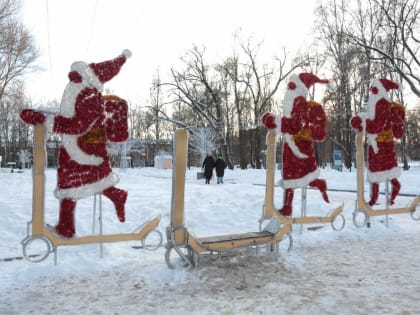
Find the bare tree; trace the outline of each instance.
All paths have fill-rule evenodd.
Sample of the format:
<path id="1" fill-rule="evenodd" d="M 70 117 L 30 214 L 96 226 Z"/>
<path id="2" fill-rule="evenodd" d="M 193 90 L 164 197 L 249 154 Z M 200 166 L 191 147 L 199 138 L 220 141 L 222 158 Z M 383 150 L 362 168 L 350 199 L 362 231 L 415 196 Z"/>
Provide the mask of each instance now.
<path id="1" fill-rule="evenodd" d="M 107 149 L 110 155 L 120 158 L 120 169 L 125 170 L 129 165 L 130 155 L 134 153 L 140 154 L 144 154 L 144 141 L 137 139 L 130 139 L 122 143 L 110 142 L 107 143 Z"/>
<path id="2" fill-rule="evenodd" d="M 354 81 L 353 74 L 358 65 L 356 61 L 358 54 L 357 47 L 350 42 L 346 35 L 349 26 L 348 1 L 344 0 L 332 0 L 325 4 L 321 4 L 317 10 L 318 21 L 316 27 L 320 35 L 320 41 L 324 43 L 326 53 L 329 58 L 328 60 L 331 65 L 331 71 L 333 74 L 333 78 L 336 83 L 336 87 L 334 91 L 330 92 L 327 99 L 330 104 L 329 117 L 329 128 L 330 140 L 343 151 L 344 163 L 347 168 L 352 167 L 352 162 L 353 142 L 351 130 L 348 123 L 352 115 L 352 104 L 353 96 L 356 91 Z"/>
<path id="3" fill-rule="evenodd" d="M 169 138 L 169 134 L 170 130 L 167 121 L 167 115 L 165 109 L 166 104 L 163 100 L 164 98 L 160 76 L 158 70 L 153 80 L 151 89 L 150 90 L 150 105 L 146 106 L 147 112 L 146 110 L 145 117 L 146 129 L 151 129 L 152 138 L 158 141 L 163 138 Z"/>
<path id="4" fill-rule="evenodd" d="M 32 161 L 32 154 L 27 149 L 23 149 L 18 152 L 19 161 L 22 168 L 26 168 L 28 164 Z"/>
<path id="5" fill-rule="evenodd" d="M 194 113 L 196 118 L 193 124 L 187 127 L 205 127 L 213 129 L 218 136 L 217 141 L 218 148 L 223 151 L 224 156 L 229 156 L 225 145 L 226 143 L 225 109 L 223 107 L 221 88 L 215 77 L 216 75 L 214 69 L 205 62 L 205 48 L 200 49 L 194 45 L 192 49 L 187 51 L 186 55 L 180 59 L 184 62 L 185 67 L 182 71 L 171 69 L 172 77 L 172 82 L 161 84 L 170 87 L 170 92 L 173 97 L 172 103 L 180 105 L 181 104 L 188 108 Z M 181 123 L 179 119 L 172 119 L 171 121 L 185 126 L 185 123 Z"/>
<path id="6" fill-rule="evenodd" d="M 416 96 L 420 97 L 420 60 L 417 55 L 420 50 L 420 39 L 418 30 L 420 10 L 417 0 L 369 0 L 369 4 L 378 8 L 379 14 L 384 17 L 380 25 L 382 38 L 378 38 L 378 41 L 372 42 L 365 42 L 362 37 L 348 34 L 357 44 L 371 52 L 375 61 L 385 63 L 389 69 L 399 74 L 403 80 L 407 83 L 411 90 Z M 383 49 L 386 42 L 392 50 Z"/>
<path id="7" fill-rule="evenodd" d="M 248 86 L 241 81 L 239 58 L 235 52 L 232 57 L 228 57 L 223 63 L 216 66 L 216 70 L 219 72 L 222 82 L 224 101 L 224 106 L 228 108 L 232 105 L 231 109 L 226 111 L 226 115 L 227 135 L 226 139 L 228 144 L 228 150 L 231 150 L 231 146 L 230 139 L 233 135 L 233 129 L 238 130 L 239 132 L 238 155 L 240 168 L 245 170 L 250 159 L 247 148 L 249 142 L 248 140 L 246 126 L 251 125 L 249 109 L 251 108 L 248 96 Z M 227 161 L 230 168 L 234 167 L 232 162 L 229 158 Z"/>
<path id="8" fill-rule="evenodd" d="M 38 53 L 35 48 L 33 39 L 30 34 L 17 18 L 17 14 L 20 8 L 20 1 L 14 0 L 2 0 L 0 3 L 0 100 L 5 93 L 8 86 L 28 72 L 36 70 L 37 69 L 31 66 L 38 56 Z"/>
<path id="9" fill-rule="evenodd" d="M 21 149 L 26 147 L 29 134 L 28 129 L 19 120 L 18 112 L 24 107 L 30 107 L 29 101 L 24 95 L 24 86 L 19 80 L 23 75 L 36 69 L 31 66 L 38 55 L 33 43 L 32 37 L 19 20 L 17 15 L 20 9 L 20 1 L 14 0 L 2 0 L 0 3 L 0 155 L 5 156 L 5 162 L 17 159 L 17 152 Z"/>
<path id="10" fill-rule="evenodd" d="M 19 118 L 19 114 L 20 110 L 26 107 L 30 107 L 30 102 L 23 93 L 22 88 L 18 83 L 8 88 L 7 92 L 0 100 L 0 154 L 5 158 L 3 162 L 16 161 L 18 158 L 17 154 L 19 150 L 24 149 L 28 147 L 28 140 L 31 136 L 31 128 L 21 122 Z"/>
<path id="11" fill-rule="evenodd" d="M 263 64 L 258 66 L 257 57 L 262 42 L 254 45 L 249 41 L 241 43 L 242 49 L 246 57 L 247 61 L 243 64 L 245 76 L 238 78 L 239 82 L 244 83 L 246 87 L 248 96 L 250 100 L 253 123 L 251 130 L 251 164 L 257 168 L 261 168 L 262 162 L 260 155 L 264 145 L 263 141 L 265 132 L 264 134 L 263 128 L 259 127 L 259 120 L 263 113 L 270 110 L 273 105 L 273 96 L 277 91 L 281 82 L 287 78 L 295 69 L 303 66 L 307 61 L 294 61 L 291 66 L 287 67 L 288 59 L 288 54 L 284 48 L 280 57 L 275 57 L 276 65 Z"/>
<path id="12" fill-rule="evenodd" d="M 364 58 L 360 58 L 360 63 L 361 67 L 367 69 L 361 74 L 364 80 L 363 84 L 365 93 L 365 97 L 364 104 L 367 100 L 367 90 L 370 79 L 374 76 L 385 76 L 395 81 L 407 83 L 411 90 L 415 95 L 420 96 L 420 88 L 419 90 L 420 77 L 418 74 L 420 70 L 420 64 L 417 56 L 420 48 L 420 42 L 418 37 L 416 37 L 419 25 L 418 19 L 420 12 L 418 5 L 418 1 L 386 0 L 368 0 L 363 7 L 361 2 L 357 0 L 358 6 L 358 11 L 353 13 L 359 29 L 355 32 L 351 28 L 347 32 L 347 37 L 361 49 L 364 53 Z M 401 140 L 401 158 L 404 164 L 404 169 L 408 169 L 408 163 L 406 155 L 407 132 Z M 393 96 L 404 105 L 404 94 L 402 89 L 397 92 L 393 92 Z M 359 107 L 354 110 L 358 111 Z"/>
<path id="13" fill-rule="evenodd" d="M 217 147 L 216 142 L 218 137 L 214 130 L 209 128 L 193 128 L 191 132 L 190 144 L 192 153 L 197 154 L 200 158 L 201 163 L 208 154 L 212 154 L 217 151 Z"/>

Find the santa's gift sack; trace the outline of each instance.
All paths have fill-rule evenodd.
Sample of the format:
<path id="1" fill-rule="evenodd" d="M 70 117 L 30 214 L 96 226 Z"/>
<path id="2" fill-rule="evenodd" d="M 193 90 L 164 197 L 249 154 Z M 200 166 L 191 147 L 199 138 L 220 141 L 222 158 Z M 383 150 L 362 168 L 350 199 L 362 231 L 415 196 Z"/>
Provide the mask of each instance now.
<path id="1" fill-rule="evenodd" d="M 105 123 L 107 138 L 109 141 L 116 142 L 122 142 L 128 140 L 128 107 L 127 102 L 123 99 L 112 95 L 104 96 L 104 105 L 107 116 Z"/>

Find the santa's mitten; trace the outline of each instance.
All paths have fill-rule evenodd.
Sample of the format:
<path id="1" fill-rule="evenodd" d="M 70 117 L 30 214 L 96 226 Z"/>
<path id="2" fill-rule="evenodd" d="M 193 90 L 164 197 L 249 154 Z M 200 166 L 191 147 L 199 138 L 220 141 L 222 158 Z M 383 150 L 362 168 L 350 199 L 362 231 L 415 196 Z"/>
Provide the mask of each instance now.
<path id="1" fill-rule="evenodd" d="M 326 138 L 327 134 L 325 125 L 310 125 L 311 134 L 314 141 L 324 141 Z"/>
<path id="2" fill-rule="evenodd" d="M 405 113 L 404 108 L 401 104 L 395 103 L 391 103 L 391 120 L 392 126 L 393 136 L 398 139 L 402 137 L 404 132 L 404 127 Z"/>
<path id="3" fill-rule="evenodd" d="M 326 123 L 327 119 L 324 111 L 321 105 L 320 105 L 314 101 L 308 101 L 311 105 L 309 110 L 309 128 L 311 131 L 312 137 L 314 141 L 324 141 L 326 138 L 327 133 L 326 132 Z"/>
<path id="4" fill-rule="evenodd" d="M 115 96 L 105 96 L 105 109 L 107 113 L 106 125 L 107 135 L 108 140 L 115 142 L 122 142 L 127 140 L 128 136 L 128 106 L 125 100 Z"/>
<path id="5" fill-rule="evenodd" d="M 276 115 L 275 115 L 271 113 L 267 112 L 262 116 L 261 121 L 262 125 L 268 129 L 276 129 L 277 127 Z"/>
<path id="6" fill-rule="evenodd" d="M 362 119 L 360 117 L 356 116 L 354 117 L 352 117 L 350 121 L 350 124 L 352 128 L 360 132 L 361 132 L 363 128 L 362 127 Z"/>
<path id="7" fill-rule="evenodd" d="M 33 125 L 37 125 L 42 124 L 45 120 L 46 117 L 45 116 L 43 113 L 35 111 L 31 109 L 23 109 L 20 113 L 20 117 L 25 123 Z"/>

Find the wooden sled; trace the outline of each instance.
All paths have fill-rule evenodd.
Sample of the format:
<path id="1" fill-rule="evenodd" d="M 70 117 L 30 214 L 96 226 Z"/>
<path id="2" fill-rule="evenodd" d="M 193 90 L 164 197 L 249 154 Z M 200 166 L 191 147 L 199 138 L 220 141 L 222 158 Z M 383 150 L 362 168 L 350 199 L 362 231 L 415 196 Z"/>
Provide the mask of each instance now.
<path id="1" fill-rule="evenodd" d="M 356 208 L 353 214 L 353 222 L 356 227 L 362 227 L 366 225 L 369 220 L 369 217 L 373 216 L 377 216 L 395 214 L 410 213 L 412 219 L 417 221 L 420 220 L 420 208 L 418 212 L 416 210 L 420 202 L 420 197 L 419 195 L 410 203 L 408 207 L 402 208 L 389 208 L 389 199 L 387 195 L 386 209 L 374 209 L 366 202 L 364 194 L 364 169 L 365 163 L 364 159 L 363 138 L 363 132 L 357 132 L 356 137 L 356 142 L 357 154 L 356 158 L 357 160 L 357 195 Z"/>
<path id="2" fill-rule="evenodd" d="M 82 237 L 64 238 L 51 231 L 49 227 L 45 225 L 44 218 L 45 179 L 46 143 L 45 145 L 46 131 L 45 123 L 34 126 L 34 149 L 33 182 L 32 219 L 28 224 L 27 237 L 22 240 L 23 251 L 23 255 L 28 261 L 35 262 L 40 262 L 47 258 L 50 253 L 54 251 L 55 263 L 57 262 L 57 247 L 64 245 L 75 245 L 93 243 L 101 243 L 129 241 L 142 241 L 142 248 L 156 249 L 162 244 L 162 233 L 156 229 L 160 221 L 160 215 L 153 218 L 142 225 L 133 233 L 91 235 Z M 158 245 L 146 247 L 145 240 L 152 232 L 157 233 Z"/>
<path id="3" fill-rule="evenodd" d="M 182 260 L 185 266 L 190 267 L 197 267 L 199 262 L 200 255 L 209 254 L 220 254 L 230 252 L 234 250 L 254 247 L 258 250 L 259 246 L 266 245 L 271 251 L 278 252 L 278 243 L 288 236 L 290 241 L 289 248 L 291 247 L 291 237 L 290 239 L 291 226 L 287 224 L 280 224 L 278 218 L 274 216 L 265 227 L 262 231 L 239 234 L 222 235 L 218 236 L 198 238 L 192 235 L 185 226 L 184 221 L 184 208 L 185 178 L 187 161 L 188 131 L 184 129 L 177 129 L 175 137 L 175 152 L 172 189 L 171 213 L 170 224 L 167 228 L 167 240 L 165 258 L 167 264 L 169 268 L 175 268 L 170 257 L 173 249 Z"/>
<path id="4" fill-rule="evenodd" d="M 302 217 L 289 217 L 281 215 L 275 207 L 274 204 L 274 191 L 275 169 L 276 143 L 276 133 L 270 129 L 267 134 L 267 146 L 266 169 L 267 167 L 266 176 L 266 185 L 265 200 L 263 208 L 263 214 L 260 220 L 260 223 L 275 216 L 277 216 L 281 224 L 285 224 L 289 225 L 296 224 L 304 225 L 302 224 L 331 223 L 332 228 L 337 231 L 341 231 L 345 225 L 345 219 L 342 213 L 343 209 L 343 205 L 340 205 L 329 212 L 328 216 L 306 216 L 306 188 L 303 188 L 302 197 Z"/>

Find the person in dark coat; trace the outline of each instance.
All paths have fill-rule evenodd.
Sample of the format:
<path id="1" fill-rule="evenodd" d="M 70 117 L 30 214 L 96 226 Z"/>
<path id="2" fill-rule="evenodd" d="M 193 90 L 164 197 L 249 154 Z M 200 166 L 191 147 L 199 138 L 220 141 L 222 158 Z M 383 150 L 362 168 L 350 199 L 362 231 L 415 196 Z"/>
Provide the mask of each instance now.
<path id="1" fill-rule="evenodd" d="M 216 160 L 215 164 L 217 180 L 217 184 L 219 184 L 223 183 L 224 171 L 226 167 L 226 164 L 221 155 L 219 154 Z"/>
<path id="2" fill-rule="evenodd" d="M 205 159 L 204 160 L 202 166 L 203 169 L 204 167 L 204 172 L 206 183 L 206 184 L 210 184 L 210 180 L 212 176 L 213 170 L 215 163 L 213 158 L 210 153 L 209 153 Z"/>

